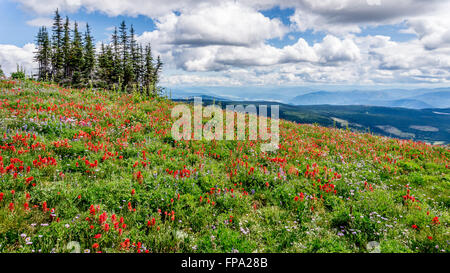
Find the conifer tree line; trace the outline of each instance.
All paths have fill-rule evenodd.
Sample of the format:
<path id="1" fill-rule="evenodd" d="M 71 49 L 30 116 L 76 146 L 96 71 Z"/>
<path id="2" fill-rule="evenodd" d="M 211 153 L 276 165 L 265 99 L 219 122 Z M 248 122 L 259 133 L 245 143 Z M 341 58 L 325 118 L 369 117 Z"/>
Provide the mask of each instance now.
<path id="1" fill-rule="evenodd" d="M 136 42 L 136 35 L 133 26 L 128 29 L 124 20 L 113 32 L 110 43 L 101 43 L 101 47 L 97 53 L 89 24 L 86 24 L 85 32 L 81 33 L 78 25 L 75 21 L 72 26 L 67 16 L 64 20 L 56 9 L 51 32 L 44 26 L 39 29 L 36 39 L 37 47 L 35 54 L 35 60 L 38 64 L 37 79 L 44 81 L 53 81 L 63 85 L 75 87 L 92 86 L 103 88 L 126 90 L 138 90 L 148 95 L 153 95 L 159 93 L 158 82 L 162 66 L 162 62 L 159 56 L 154 60 L 150 44 L 144 46 Z"/>

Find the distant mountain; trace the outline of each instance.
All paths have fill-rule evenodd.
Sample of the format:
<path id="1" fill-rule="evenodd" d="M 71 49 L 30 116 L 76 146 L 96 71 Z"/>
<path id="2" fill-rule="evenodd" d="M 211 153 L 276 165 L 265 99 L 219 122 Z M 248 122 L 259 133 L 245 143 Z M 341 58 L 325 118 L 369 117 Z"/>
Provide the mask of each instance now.
<path id="1" fill-rule="evenodd" d="M 433 106 L 433 107 L 438 108 L 443 108 L 450 107 L 450 91 L 446 90 L 448 91 L 444 91 L 432 92 L 412 97 L 412 99 L 420 100 L 421 101 Z"/>
<path id="2" fill-rule="evenodd" d="M 293 98 L 290 103 L 296 105 L 322 105 L 326 104 L 331 105 L 365 105 L 374 106 L 397 107 L 401 107 L 417 109 L 434 108 L 441 108 L 450 107 L 450 90 L 433 92 L 425 92 L 422 90 L 413 91 L 399 90 L 365 91 L 353 90 L 355 91 L 318 91 L 300 95 Z M 416 93 L 422 93 L 419 95 Z"/>
<path id="3" fill-rule="evenodd" d="M 214 97 L 219 97 L 232 100 L 240 100 L 244 101 L 249 100 L 255 100 L 276 101 L 288 103 L 293 97 L 299 95 L 315 91 L 314 89 L 303 87 L 272 87 L 262 86 L 230 87 L 215 86 L 203 87 L 198 87 L 192 86 L 190 87 L 173 87 L 168 89 L 172 91 L 172 97 L 176 99 L 184 98 L 196 95 L 208 95 Z"/>
<path id="4" fill-rule="evenodd" d="M 327 89 L 315 89 L 312 87 L 292 86 L 294 87 L 270 87 L 260 86 L 226 87 L 213 86 L 209 87 L 194 87 L 170 88 L 173 99 L 183 99 L 190 98 L 194 96 L 202 96 L 214 98 L 221 100 L 250 101 L 274 101 L 287 104 L 296 105 L 359 105 L 393 107 L 401 107 L 413 109 L 440 108 L 445 108 L 450 107 L 450 87 L 442 88 L 399 89 L 388 89 L 372 90 L 363 88 L 350 90 L 340 89 L 331 90 Z"/>
<path id="5" fill-rule="evenodd" d="M 208 100 L 225 101 L 229 101 L 229 100 L 224 98 L 213 96 L 206 95 L 200 94 L 195 94 L 197 95 L 186 96 L 185 98 L 181 98 L 181 99 L 188 100 L 192 100 L 197 97 L 201 98 L 203 100 Z"/>
<path id="6" fill-rule="evenodd" d="M 426 103 L 420 100 L 414 99 L 401 99 L 397 100 L 387 101 L 374 102 L 369 105 L 371 105 L 391 107 L 401 107 L 406 108 L 419 109 L 434 108 L 435 106 Z"/>
<path id="7" fill-rule="evenodd" d="M 299 105 L 321 105 L 325 104 L 336 105 L 369 105 L 371 101 L 377 100 L 381 100 L 386 99 L 389 95 L 384 92 L 380 91 L 320 91 L 316 92 L 313 92 L 298 96 L 294 97 L 291 102 L 292 104 Z"/>

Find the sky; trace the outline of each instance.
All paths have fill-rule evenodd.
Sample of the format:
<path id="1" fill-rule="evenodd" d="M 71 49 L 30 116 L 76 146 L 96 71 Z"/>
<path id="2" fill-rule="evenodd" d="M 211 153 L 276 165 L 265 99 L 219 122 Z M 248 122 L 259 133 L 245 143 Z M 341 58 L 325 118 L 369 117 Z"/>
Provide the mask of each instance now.
<path id="1" fill-rule="evenodd" d="M 164 63 L 160 85 L 171 88 L 178 88 L 202 86 L 229 87 L 288 87 L 355 88 L 386 88 L 449 87 L 450 78 L 450 0 L 277 0 L 208 0 L 187 0 L 183 1 L 157 0 L 0 0 L 0 64 L 6 73 L 14 72 L 18 63 L 30 71 L 36 68 L 33 58 L 35 35 L 41 25 L 51 26 L 54 11 L 58 8 L 60 13 L 83 26 L 88 22 L 92 29 L 97 44 L 109 41 L 112 28 L 124 20 L 136 29 L 138 42 L 145 44 L 150 43 L 155 54 L 160 55 Z"/>

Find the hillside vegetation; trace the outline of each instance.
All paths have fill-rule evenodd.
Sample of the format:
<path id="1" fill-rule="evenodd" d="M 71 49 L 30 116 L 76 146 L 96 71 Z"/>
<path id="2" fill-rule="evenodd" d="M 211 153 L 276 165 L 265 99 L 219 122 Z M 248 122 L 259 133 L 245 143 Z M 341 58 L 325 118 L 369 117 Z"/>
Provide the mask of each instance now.
<path id="1" fill-rule="evenodd" d="M 284 121 L 280 121 L 280 146 L 276 153 L 260 153 L 260 141 L 175 141 L 171 136 L 171 109 L 176 103 L 161 97 L 145 99 L 140 94 L 127 94 L 110 91 L 66 89 L 57 86 L 28 81 L 18 82 L 0 81 L 0 252 L 190 252 L 449 252 L 450 152 L 449 147 L 356 133 L 350 131 Z"/>

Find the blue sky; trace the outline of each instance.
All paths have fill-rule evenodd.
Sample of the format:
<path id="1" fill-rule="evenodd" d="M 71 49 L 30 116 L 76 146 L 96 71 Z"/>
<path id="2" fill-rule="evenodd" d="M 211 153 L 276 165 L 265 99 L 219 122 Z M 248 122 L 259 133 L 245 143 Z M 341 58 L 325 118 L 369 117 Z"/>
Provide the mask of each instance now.
<path id="1" fill-rule="evenodd" d="M 33 38 L 36 34 L 39 27 L 38 25 L 31 25 L 27 22 L 37 18 L 32 12 L 28 12 L 21 9 L 19 4 L 10 0 L 0 0 L 0 32 L 2 35 L 1 43 L 13 44 L 15 45 L 22 46 L 28 43 L 33 42 Z M 125 20 L 130 26 L 132 23 L 137 33 L 141 33 L 145 31 L 149 31 L 153 30 L 155 26 L 153 21 L 151 18 L 141 15 L 134 17 L 121 15 L 117 16 L 108 16 L 107 14 L 97 11 L 88 13 L 82 9 L 74 13 L 62 12 L 61 16 L 68 16 L 71 21 L 83 22 L 82 23 L 83 30 L 86 22 L 90 24 L 92 28 L 93 34 L 97 40 L 102 41 L 102 40 L 107 41 L 111 32 L 109 28 L 114 26 L 118 26 L 121 21 Z M 46 16 L 43 18 L 52 18 L 52 16 Z M 10 22 L 16 22 L 13 24 Z"/>
<path id="2" fill-rule="evenodd" d="M 107 42 L 114 26 L 118 26 L 122 20 L 135 27 L 139 43 L 151 43 L 155 53 L 160 55 L 165 63 L 162 84 L 169 87 L 216 86 L 240 87 L 249 86 L 319 86 L 324 89 L 332 89 L 358 86 L 375 89 L 397 87 L 413 88 L 424 86 L 447 86 L 450 81 L 450 20 L 446 14 L 450 7 L 450 1 L 426 1 L 406 0 L 392 1 L 378 0 L 322 1 L 302 0 L 258 1 L 254 0 L 218 1 L 189 0 L 183 1 L 143 0 L 103 1 L 83 0 L 76 1 L 58 0 L 0 0 L 0 64 L 7 73 L 12 71 L 18 62 L 31 72 L 35 67 L 32 60 L 34 38 L 40 24 L 50 24 L 55 8 L 60 9 L 62 15 L 83 25 L 87 22 L 91 25 L 96 41 Z"/>
<path id="3" fill-rule="evenodd" d="M 11 0 L 0 0 L 0 32 L 2 35 L 2 43 L 12 44 L 22 46 L 33 41 L 39 25 L 31 25 L 27 22 L 36 18 L 35 14 L 22 9 L 20 5 L 16 2 Z M 138 35 L 146 31 L 152 31 L 156 28 L 153 19 L 143 15 L 133 16 L 121 15 L 115 16 L 111 16 L 99 11 L 89 12 L 81 9 L 76 12 L 62 12 L 62 16 L 69 16 L 70 20 L 84 23 L 87 22 L 92 26 L 95 38 L 99 41 L 108 41 L 111 32 L 110 28 L 119 24 L 122 20 L 126 21 L 128 25 L 133 25 Z M 407 41 L 415 38 L 416 34 L 402 33 L 398 32 L 402 29 L 407 29 L 406 24 L 397 24 L 395 25 L 368 26 L 357 36 L 374 35 L 383 35 L 390 36 L 393 41 Z M 299 38 L 303 38 L 309 43 L 320 41 L 325 37 L 326 33 L 323 31 L 315 31 L 310 29 L 306 31 L 292 31 L 282 39 L 277 38 L 266 41 L 273 46 L 280 47 L 294 43 Z M 295 12 L 295 8 L 286 8 L 282 9 L 278 6 L 265 10 L 261 10 L 261 14 L 271 19 L 276 18 L 280 19 L 284 25 L 288 26 L 292 25 L 289 19 Z M 43 18 L 52 19 L 51 15 Z"/>

